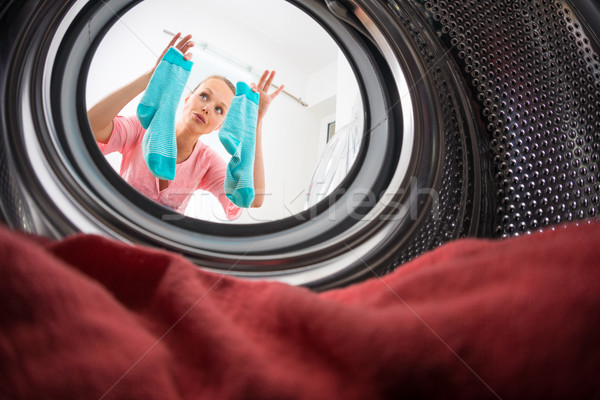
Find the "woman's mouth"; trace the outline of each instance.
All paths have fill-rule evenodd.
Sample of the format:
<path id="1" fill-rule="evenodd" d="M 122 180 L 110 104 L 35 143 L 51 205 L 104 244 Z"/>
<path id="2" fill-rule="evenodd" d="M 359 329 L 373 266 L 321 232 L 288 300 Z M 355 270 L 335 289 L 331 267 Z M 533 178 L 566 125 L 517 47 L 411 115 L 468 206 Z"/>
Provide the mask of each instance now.
<path id="1" fill-rule="evenodd" d="M 193 113 L 194 119 L 198 122 L 204 124 L 206 123 L 205 119 L 202 115 L 195 113 Z"/>

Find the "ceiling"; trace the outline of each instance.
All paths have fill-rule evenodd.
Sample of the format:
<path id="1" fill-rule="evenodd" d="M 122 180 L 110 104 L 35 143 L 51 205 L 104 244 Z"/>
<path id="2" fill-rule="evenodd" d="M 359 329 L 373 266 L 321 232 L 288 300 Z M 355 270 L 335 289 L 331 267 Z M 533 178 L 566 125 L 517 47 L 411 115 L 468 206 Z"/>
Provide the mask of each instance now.
<path id="1" fill-rule="evenodd" d="M 313 19 L 285 0 L 221 0 L 217 2 L 202 0 L 179 0 L 187 6 L 202 10 L 203 17 L 217 18 L 232 24 L 243 32 L 244 42 L 251 43 L 260 43 L 264 46 L 268 46 L 269 50 L 292 62 L 297 67 L 309 75 L 337 59 L 337 46 L 328 34 Z"/>

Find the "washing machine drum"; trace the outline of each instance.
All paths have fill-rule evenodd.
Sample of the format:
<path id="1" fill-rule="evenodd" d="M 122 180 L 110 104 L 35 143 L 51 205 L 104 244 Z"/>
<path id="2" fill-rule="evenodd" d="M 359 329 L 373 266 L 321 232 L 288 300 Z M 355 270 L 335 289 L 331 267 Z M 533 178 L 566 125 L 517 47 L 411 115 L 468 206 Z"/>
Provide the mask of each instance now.
<path id="1" fill-rule="evenodd" d="M 365 109 L 361 145 L 349 174 L 330 194 L 299 214 L 278 221 L 244 225 L 228 225 L 172 215 L 125 184 L 104 160 L 90 132 L 85 109 L 84 88 L 91 57 L 106 31 L 138 2 L 125 0 L 87 1 L 80 0 L 50 1 L 17 0 L 5 2 L 0 10 L 0 106 L 0 168 L 1 208 L 4 221 L 13 228 L 57 238 L 80 231 L 103 234 L 123 241 L 164 248 L 183 254 L 201 267 L 252 279 L 275 279 L 320 290 L 383 274 L 415 257 L 446 242 L 463 237 L 507 237 L 597 217 L 600 205 L 600 47 L 600 8 L 594 1 L 520 0 L 409 1 L 339 0 L 289 0 L 290 4 L 312 17 L 339 45 L 357 76 Z"/>

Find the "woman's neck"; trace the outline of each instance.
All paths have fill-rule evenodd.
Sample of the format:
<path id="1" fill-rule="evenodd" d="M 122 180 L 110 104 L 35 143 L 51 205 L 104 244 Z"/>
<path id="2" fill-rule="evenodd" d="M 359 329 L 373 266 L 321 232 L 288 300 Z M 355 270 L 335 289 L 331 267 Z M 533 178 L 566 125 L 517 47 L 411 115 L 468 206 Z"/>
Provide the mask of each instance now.
<path id="1" fill-rule="evenodd" d="M 181 121 L 176 124 L 175 134 L 176 132 L 177 152 L 177 163 L 180 163 L 188 159 L 195 147 L 198 137 L 187 130 L 184 124 Z"/>

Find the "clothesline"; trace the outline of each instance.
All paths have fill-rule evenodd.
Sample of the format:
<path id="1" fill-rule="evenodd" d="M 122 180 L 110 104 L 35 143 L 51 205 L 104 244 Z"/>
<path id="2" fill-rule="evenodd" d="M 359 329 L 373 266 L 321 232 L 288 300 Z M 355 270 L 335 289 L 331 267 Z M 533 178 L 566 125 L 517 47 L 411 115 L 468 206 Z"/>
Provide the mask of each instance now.
<path id="1" fill-rule="evenodd" d="M 246 71 L 258 77 L 263 73 L 250 65 L 242 61 L 238 60 L 222 51 L 217 49 L 205 42 L 201 42 L 197 47 L 223 60 L 232 65 L 236 66 L 242 70 Z M 283 89 L 282 93 L 293 99 L 299 103 L 304 107 L 308 107 L 308 105 L 305 101 L 298 97 Z M 166 29 L 163 29 L 163 32 L 171 36 L 175 36 L 176 34 Z M 275 89 L 279 88 L 279 85 L 272 84 L 273 88 Z"/>

